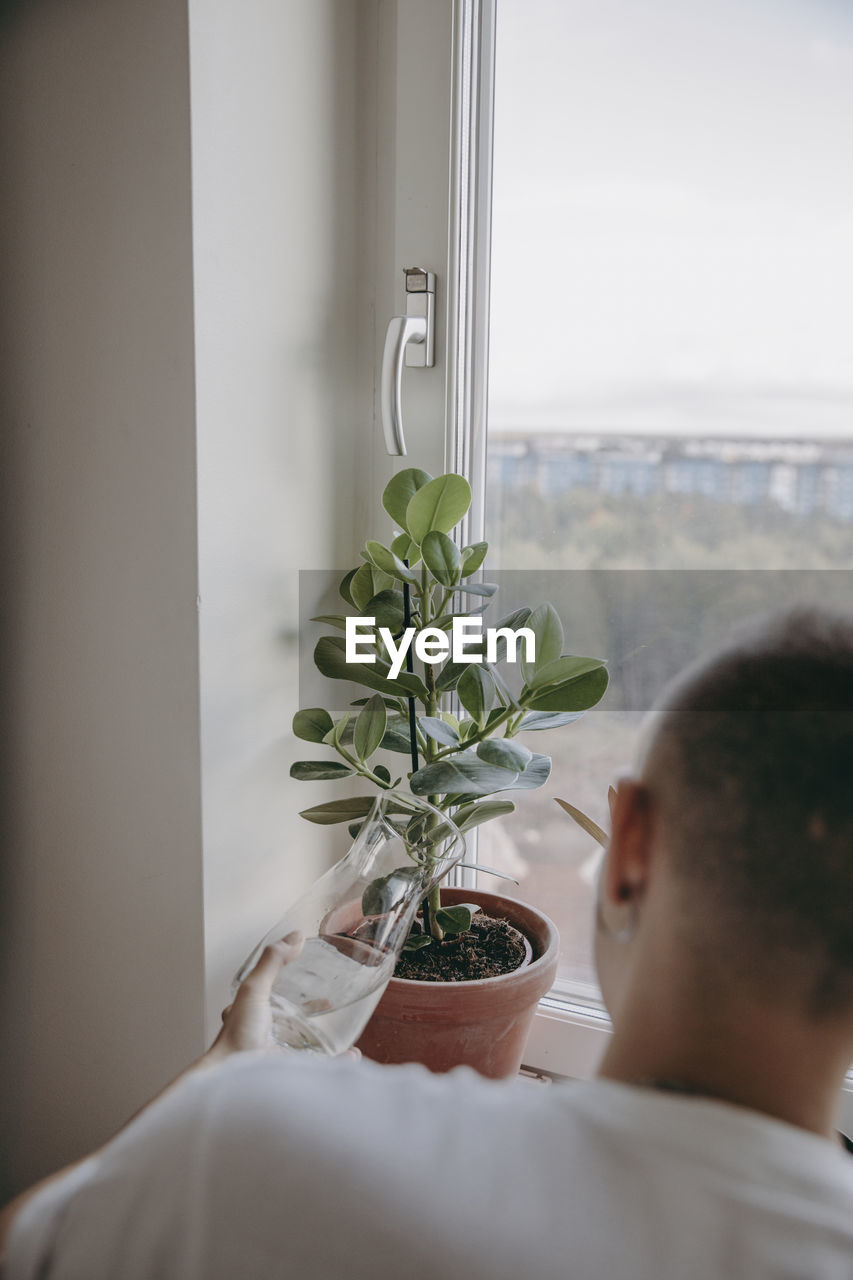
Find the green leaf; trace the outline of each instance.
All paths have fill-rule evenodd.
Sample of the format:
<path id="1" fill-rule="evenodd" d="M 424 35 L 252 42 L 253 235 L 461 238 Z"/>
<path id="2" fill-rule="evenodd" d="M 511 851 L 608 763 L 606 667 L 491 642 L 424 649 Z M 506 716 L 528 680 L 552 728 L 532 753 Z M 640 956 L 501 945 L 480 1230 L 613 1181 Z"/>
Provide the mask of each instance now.
<path id="1" fill-rule="evenodd" d="M 525 681 L 529 682 L 536 671 L 560 657 L 564 638 L 561 620 L 552 605 L 547 603 L 536 608 L 530 616 L 526 624 L 534 633 L 536 642 L 535 647 L 535 660 L 531 663 L 527 662 L 526 658 L 522 658 L 522 671 Z M 522 645 L 522 653 L 526 653 L 526 647 Z"/>
<path id="2" fill-rule="evenodd" d="M 471 503 L 471 490 L 467 481 L 461 476 L 451 473 L 436 478 L 418 489 L 411 498 L 407 506 L 403 526 L 421 546 L 426 535 L 433 530 L 447 534 L 464 517 Z"/>
<path id="3" fill-rule="evenodd" d="M 371 599 L 381 591 L 393 586 L 393 579 L 389 575 L 369 564 L 363 564 L 356 571 L 350 583 L 350 590 L 355 606 L 360 612 L 364 612 Z"/>
<path id="4" fill-rule="evenodd" d="M 607 835 L 601 827 L 579 809 L 562 799 L 556 797 L 556 803 L 588 834 L 605 849 L 609 843 Z"/>
<path id="5" fill-rule="evenodd" d="M 458 588 L 459 593 L 465 595 L 471 595 L 483 598 L 490 598 L 495 595 L 498 590 L 497 584 L 487 583 L 468 583 Z"/>
<path id="6" fill-rule="evenodd" d="M 421 549 L 424 562 L 435 579 L 444 587 L 454 586 L 459 580 L 462 564 L 460 549 L 445 533 L 431 531 L 424 537 Z"/>
<path id="7" fill-rule="evenodd" d="M 575 721 L 582 718 L 584 711 L 563 713 L 557 712 L 532 712 L 526 715 L 520 723 L 516 732 L 522 732 L 546 730 L 558 727 Z"/>
<path id="8" fill-rule="evenodd" d="M 372 562 L 378 569 L 391 577 L 415 586 L 418 586 L 418 577 L 411 569 L 407 568 L 396 554 L 377 541 L 370 540 L 365 545 L 365 549 Z"/>
<path id="9" fill-rule="evenodd" d="M 325 825 L 330 825 L 347 822 L 366 817 L 375 802 L 375 796 L 352 797 L 324 803 L 300 812 L 300 816 L 316 824 Z"/>
<path id="10" fill-rule="evenodd" d="M 300 739 L 313 742 L 322 742 L 327 734 L 333 727 L 333 721 L 331 715 L 325 710 L 321 708 L 308 708 L 297 712 L 294 716 L 292 724 L 293 732 Z"/>
<path id="11" fill-rule="evenodd" d="M 412 883 L 421 876 L 421 868 L 414 866 L 397 868 L 388 874 L 369 883 L 362 894 L 362 910 L 365 916 L 383 915 L 397 905 L 411 890 Z"/>
<path id="12" fill-rule="evenodd" d="M 390 697 L 383 697 L 384 705 L 393 712 L 399 713 L 399 705 L 398 701 Z M 370 701 L 370 697 L 361 697 L 351 701 L 350 705 L 356 707 L 361 707 L 365 705 Z"/>
<path id="13" fill-rule="evenodd" d="M 526 625 L 531 613 L 530 608 L 522 608 L 507 615 L 491 626 L 496 634 L 495 652 L 495 660 L 497 664 L 507 659 L 508 642 L 505 635 L 497 634 L 500 631 L 505 630 L 514 632 Z M 513 642 L 513 653 L 517 656 L 523 656 L 526 646 L 524 637 L 517 643 Z M 485 645 L 482 650 L 485 652 Z"/>
<path id="14" fill-rule="evenodd" d="M 320 780 L 342 778 L 353 775 L 353 770 L 345 764 L 333 761 L 299 761 L 291 765 L 290 772 L 291 777 L 298 780 Z"/>
<path id="15" fill-rule="evenodd" d="M 353 731 L 353 723 L 351 717 L 348 715 L 341 720 L 339 720 L 327 734 L 323 740 L 325 744 L 335 747 L 340 745 L 347 746 L 352 743 Z"/>
<path id="16" fill-rule="evenodd" d="M 406 468 L 395 475 L 387 485 L 382 496 L 383 507 L 397 524 L 404 530 L 410 532 L 406 519 L 407 510 L 410 502 L 417 492 L 432 481 L 432 475 L 418 468 Z"/>
<path id="17" fill-rule="evenodd" d="M 538 689 L 555 685 L 563 685 L 589 672 L 605 666 L 603 660 L 565 655 L 543 666 L 537 663 L 535 673 L 527 682 L 530 689 Z"/>
<path id="18" fill-rule="evenodd" d="M 345 713 L 334 725 L 331 735 L 327 735 L 327 740 L 330 740 L 332 746 L 336 747 L 340 745 L 350 725 L 351 716 L 350 713 Z"/>
<path id="19" fill-rule="evenodd" d="M 345 659 L 345 641 L 343 637 L 330 636 L 319 639 L 314 650 L 314 660 L 319 672 L 331 679 L 343 679 L 352 681 L 384 694 L 402 697 L 426 697 L 427 690 L 418 676 L 403 672 L 393 681 L 389 678 L 390 666 L 378 659 L 374 664 L 360 663 L 347 663 Z"/>
<path id="20" fill-rule="evenodd" d="M 607 688 L 609 678 L 606 669 L 601 667 L 564 684 L 545 688 L 534 697 L 525 700 L 531 710 L 570 712 L 585 711 L 599 702 Z"/>
<path id="21" fill-rule="evenodd" d="M 404 755 L 411 755 L 411 749 L 410 732 L 408 719 L 399 715 L 394 715 L 389 718 L 385 734 L 381 743 L 381 749 Z"/>
<path id="22" fill-rule="evenodd" d="M 420 549 L 407 533 L 401 533 L 391 542 L 391 551 L 401 560 L 408 563 L 409 567 L 415 566 L 419 561 L 421 557 Z"/>
<path id="23" fill-rule="evenodd" d="M 455 614 L 445 614 L 431 621 L 430 625 L 435 628 L 447 631 L 451 630 Z"/>
<path id="24" fill-rule="evenodd" d="M 419 795 L 444 794 L 466 794 L 474 797 L 486 795 L 510 788 L 517 776 L 505 769 L 492 766 L 480 760 L 472 753 L 465 753 L 426 766 L 413 773 L 410 780 L 410 786 L 413 793 Z"/>
<path id="25" fill-rule="evenodd" d="M 318 615 L 311 618 L 309 621 L 335 627 L 341 630 L 345 630 L 346 624 L 346 617 L 342 615 Z"/>
<path id="26" fill-rule="evenodd" d="M 445 933 L 457 936 L 470 930 L 473 917 L 481 908 L 477 904 L 457 904 L 452 906 L 439 908 L 435 914 L 435 921 Z"/>
<path id="27" fill-rule="evenodd" d="M 478 724 L 483 724 L 494 703 L 496 695 L 496 688 L 492 677 L 482 665 L 472 663 L 458 681 L 457 694 L 464 708 Z"/>
<path id="28" fill-rule="evenodd" d="M 407 952 L 416 951 L 432 944 L 432 938 L 430 934 L 422 934 L 410 933 L 407 938 L 403 946 L 402 951 Z"/>
<path id="29" fill-rule="evenodd" d="M 366 605 L 376 592 L 373 577 L 373 566 L 364 563 L 356 571 L 349 584 L 349 589 L 354 605 L 362 613 Z"/>
<path id="30" fill-rule="evenodd" d="M 531 761 L 533 754 L 530 750 L 521 744 L 501 738 L 483 740 L 477 747 L 477 756 L 488 763 L 519 773 L 523 771 Z"/>
<path id="31" fill-rule="evenodd" d="M 353 740 L 356 753 L 361 761 L 367 760 L 379 747 L 385 733 L 387 720 L 387 713 L 382 697 L 376 694 L 362 709 L 356 721 Z"/>
<path id="32" fill-rule="evenodd" d="M 479 569 L 483 562 L 488 551 L 488 542 L 483 541 L 463 548 L 462 555 L 463 562 L 462 577 L 468 577 Z"/>
<path id="33" fill-rule="evenodd" d="M 546 783 L 550 775 L 552 764 L 550 756 L 535 753 L 526 767 L 506 789 L 519 790 L 528 790 L 537 789 Z"/>
<path id="34" fill-rule="evenodd" d="M 389 770 L 382 764 L 375 764 L 373 767 L 373 773 L 387 783 L 391 783 L 391 775 Z"/>
<path id="35" fill-rule="evenodd" d="M 434 717 L 420 717 L 418 722 L 423 732 L 436 741 L 444 745 L 455 746 L 459 744 L 458 732 L 449 724 L 442 719 Z"/>
<path id="36" fill-rule="evenodd" d="M 350 604 L 351 606 L 356 607 L 350 590 L 352 581 L 358 570 L 357 568 L 349 571 L 342 580 L 339 586 L 339 593 L 346 603 Z"/>
<path id="37" fill-rule="evenodd" d="M 364 612 L 368 616 L 375 617 L 376 627 L 386 627 L 394 633 L 400 631 L 404 624 L 404 600 L 402 592 L 392 589 L 387 589 L 380 592 L 369 601 Z"/>
<path id="38" fill-rule="evenodd" d="M 441 668 L 436 679 L 435 685 L 437 692 L 448 692 L 455 688 L 460 678 L 470 668 L 470 662 L 458 663 L 448 661 Z"/>
<path id="39" fill-rule="evenodd" d="M 527 625 L 532 612 L 529 607 L 521 607 L 504 616 L 495 624 L 496 628 L 507 628 L 514 630 Z"/>
<path id="40" fill-rule="evenodd" d="M 440 839 L 446 838 L 444 825 L 440 823 L 438 827 L 434 826 L 434 814 L 421 812 L 412 816 L 406 825 L 404 834 L 411 851 L 423 842 L 427 834 L 433 847 Z"/>
<path id="41" fill-rule="evenodd" d="M 453 821 L 460 830 L 466 831 L 493 819 L 514 812 L 515 806 L 512 801 L 485 801 L 483 802 L 473 802 L 459 807 L 451 816 Z"/>

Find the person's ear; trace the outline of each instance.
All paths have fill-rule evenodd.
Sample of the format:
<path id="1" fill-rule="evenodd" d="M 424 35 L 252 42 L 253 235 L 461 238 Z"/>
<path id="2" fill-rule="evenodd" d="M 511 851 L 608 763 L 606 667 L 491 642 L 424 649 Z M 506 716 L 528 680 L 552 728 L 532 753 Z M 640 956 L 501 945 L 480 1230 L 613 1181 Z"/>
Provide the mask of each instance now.
<path id="1" fill-rule="evenodd" d="M 646 786 L 634 779 L 624 778 L 619 781 L 611 804 L 612 830 L 608 856 L 605 863 L 605 878 L 603 887 L 608 900 L 615 903 L 638 902 L 645 893 L 651 871 L 652 851 L 653 817 L 649 793 Z"/>

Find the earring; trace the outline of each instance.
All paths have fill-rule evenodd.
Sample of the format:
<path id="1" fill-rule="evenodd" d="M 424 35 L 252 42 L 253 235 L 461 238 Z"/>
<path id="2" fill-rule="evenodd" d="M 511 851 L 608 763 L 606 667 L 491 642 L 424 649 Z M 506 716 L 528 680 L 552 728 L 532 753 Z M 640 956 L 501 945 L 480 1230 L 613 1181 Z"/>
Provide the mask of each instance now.
<path id="1" fill-rule="evenodd" d="M 600 932 L 613 941 L 620 944 L 627 943 L 632 937 L 635 931 L 638 917 L 637 904 L 635 898 L 629 898 L 627 904 L 630 908 L 630 915 L 626 924 L 620 930 L 614 930 L 606 921 L 599 892 L 596 896 L 595 905 L 595 915 L 596 925 Z"/>

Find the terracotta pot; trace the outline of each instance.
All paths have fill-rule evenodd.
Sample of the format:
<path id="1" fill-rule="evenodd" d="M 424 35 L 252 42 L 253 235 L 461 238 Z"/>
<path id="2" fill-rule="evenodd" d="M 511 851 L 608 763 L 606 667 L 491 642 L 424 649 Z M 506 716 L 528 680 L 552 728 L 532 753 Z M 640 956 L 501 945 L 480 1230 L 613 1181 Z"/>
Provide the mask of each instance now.
<path id="1" fill-rule="evenodd" d="M 521 1065 L 525 1044 L 537 1004 L 554 983 L 558 962 L 559 940 L 556 926 L 534 907 L 500 895 L 466 889 L 442 889 L 443 904 L 477 901 L 490 916 L 505 918 L 529 939 L 532 949 L 532 962 L 506 975 L 461 982 L 437 982 L 392 978 L 358 1044 L 365 1056 L 382 1063 L 420 1062 L 433 1071 L 444 1072 L 464 1063 L 486 1076 L 497 1078 L 515 1074 Z"/>

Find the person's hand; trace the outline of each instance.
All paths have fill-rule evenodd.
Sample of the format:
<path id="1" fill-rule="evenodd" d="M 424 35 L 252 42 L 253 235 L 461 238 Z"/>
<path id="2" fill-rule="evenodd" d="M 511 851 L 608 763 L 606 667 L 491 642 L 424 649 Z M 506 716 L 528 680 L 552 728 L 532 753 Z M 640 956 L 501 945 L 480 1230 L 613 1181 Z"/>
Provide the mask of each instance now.
<path id="1" fill-rule="evenodd" d="M 219 1060 L 236 1052 L 271 1049 L 276 1049 L 272 1034 L 271 992 L 282 966 L 293 961 L 299 954 L 305 941 L 301 933 L 293 932 L 282 939 L 265 947 L 257 963 L 241 984 L 232 1003 L 222 1013 L 222 1028 L 206 1056 L 209 1060 Z"/>

